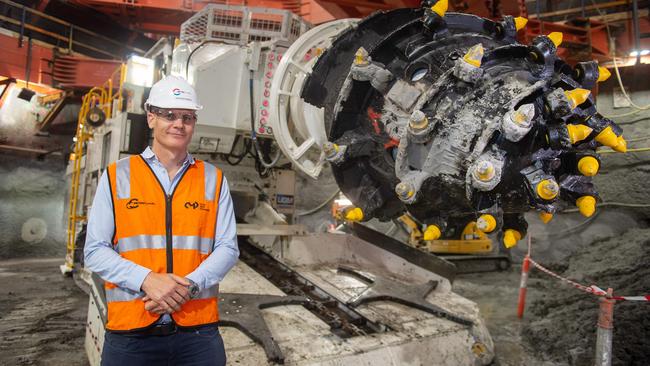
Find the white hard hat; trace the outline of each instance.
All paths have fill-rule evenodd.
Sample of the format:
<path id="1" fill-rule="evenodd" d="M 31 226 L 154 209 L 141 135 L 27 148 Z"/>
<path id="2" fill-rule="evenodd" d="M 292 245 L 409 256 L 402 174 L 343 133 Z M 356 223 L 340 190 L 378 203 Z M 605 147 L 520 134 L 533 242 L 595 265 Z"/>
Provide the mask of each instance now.
<path id="1" fill-rule="evenodd" d="M 154 84 L 151 88 L 149 96 L 144 107 L 152 106 L 171 109 L 184 109 L 199 110 L 203 108 L 199 103 L 195 90 L 185 79 L 177 76 L 167 76 Z"/>

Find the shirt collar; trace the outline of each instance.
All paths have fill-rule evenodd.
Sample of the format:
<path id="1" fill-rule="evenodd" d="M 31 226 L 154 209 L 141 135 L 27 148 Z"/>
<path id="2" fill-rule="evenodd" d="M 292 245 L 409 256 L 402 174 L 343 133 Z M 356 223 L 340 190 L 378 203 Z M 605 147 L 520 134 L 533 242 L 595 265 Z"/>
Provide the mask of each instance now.
<path id="1" fill-rule="evenodd" d="M 151 148 L 151 147 L 147 146 L 147 147 L 141 154 L 142 157 L 148 161 L 154 161 L 152 160 L 158 161 L 157 156 L 156 158 L 155 154 Z M 185 159 L 183 162 L 184 165 L 187 161 L 191 165 L 195 164 L 195 160 L 192 155 L 188 152 Z"/>

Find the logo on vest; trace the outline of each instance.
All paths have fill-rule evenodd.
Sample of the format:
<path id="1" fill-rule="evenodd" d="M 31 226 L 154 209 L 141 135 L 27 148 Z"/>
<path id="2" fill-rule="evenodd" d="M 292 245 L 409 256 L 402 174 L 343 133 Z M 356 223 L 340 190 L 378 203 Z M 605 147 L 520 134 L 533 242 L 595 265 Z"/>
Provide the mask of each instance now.
<path id="1" fill-rule="evenodd" d="M 192 209 L 196 210 L 197 209 L 205 211 L 209 211 L 209 210 L 206 205 L 207 204 L 196 202 L 197 201 L 191 202 L 187 201 L 189 202 L 185 202 L 184 207 L 187 209 Z"/>
<path id="2" fill-rule="evenodd" d="M 136 198 L 133 198 L 127 202 L 126 207 L 128 209 L 134 209 L 139 207 L 142 205 L 154 205 L 154 203 L 152 202 L 148 202 L 140 201 Z"/>

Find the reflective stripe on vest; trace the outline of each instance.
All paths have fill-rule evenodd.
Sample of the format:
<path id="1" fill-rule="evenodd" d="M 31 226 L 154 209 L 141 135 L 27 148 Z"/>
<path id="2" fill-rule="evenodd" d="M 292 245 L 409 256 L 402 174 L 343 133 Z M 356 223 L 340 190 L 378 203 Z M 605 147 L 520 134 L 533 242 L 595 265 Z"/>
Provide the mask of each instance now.
<path id="1" fill-rule="evenodd" d="M 166 236 L 162 235 L 139 235 L 137 236 L 128 237 L 118 239 L 117 247 L 115 249 L 120 253 L 141 249 L 166 249 Z M 210 238 L 204 238 L 192 236 L 173 236 L 174 249 L 197 250 L 203 254 L 209 254 L 212 252 L 214 239 Z"/>
<path id="2" fill-rule="evenodd" d="M 196 269 L 212 252 L 222 179 L 222 172 L 210 164 L 197 160 L 185 170 L 171 195 L 170 200 L 151 169 L 141 156 L 131 156 L 110 165 L 108 169 L 115 219 L 114 249 L 124 258 L 158 273 L 172 272 L 183 278 Z M 160 315 L 144 311 L 143 292 L 135 292 L 107 282 L 105 286 L 108 305 L 108 317 L 107 330 L 132 331 L 148 327 L 158 319 Z M 218 322 L 218 285 L 201 291 L 198 297 L 183 304 L 180 311 L 171 314 L 175 322 L 183 328 Z M 166 247 L 171 237 L 171 248 Z M 171 252 L 171 261 L 166 259 Z"/>
<path id="3" fill-rule="evenodd" d="M 114 288 L 106 289 L 106 296 L 107 302 L 123 302 L 135 300 L 141 298 L 145 296 L 145 292 L 134 292 L 128 289 L 123 288 L 119 287 Z M 201 291 L 195 299 L 205 299 L 214 298 L 218 296 L 219 290 L 219 284 Z"/>
<path id="4" fill-rule="evenodd" d="M 121 199 L 126 199 L 130 197 L 130 159 L 120 159 L 116 164 L 116 185 L 117 197 Z"/>

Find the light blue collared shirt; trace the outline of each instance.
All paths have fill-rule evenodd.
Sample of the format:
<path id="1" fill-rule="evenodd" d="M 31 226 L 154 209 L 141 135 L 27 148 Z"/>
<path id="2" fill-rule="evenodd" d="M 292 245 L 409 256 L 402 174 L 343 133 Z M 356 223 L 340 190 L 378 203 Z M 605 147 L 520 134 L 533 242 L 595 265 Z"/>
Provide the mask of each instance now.
<path id="1" fill-rule="evenodd" d="M 86 268 L 96 273 L 104 280 L 136 292 L 140 292 L 142 283 L 151 270 L 121 257 L 113 248 L 112 239 L 115 230 L 111 194 L 107 175 L 105 171 L 101 178 L 90 210 L 84 251 Z M 239 253 L 236 236 L 236 224 L 232 201 L 227 182 L 224 175 L 218 206 L 217 221 L 212 253 L 192 272 L 185 277 L 197 283 L 201 290 L 211 287 L 221 282 L 228 271 L 234 266 L 238 259 Z M 146 161 L 164 188 L 165 192 L 169 195 L 178 183 L 184 172 L 189 166 L 195 163 L 194 158 L 188 153 L 181 167 L 172 180 L 170 180 L 167 170 L 157 158 L 151 148 L 147 147 L 141 155 Z"/>

